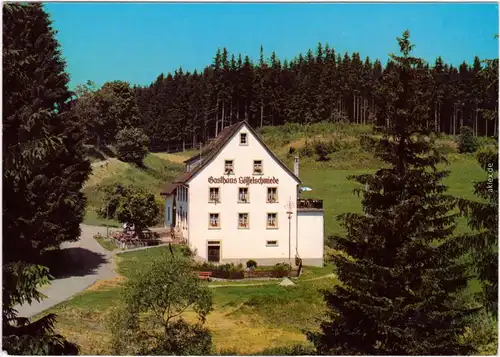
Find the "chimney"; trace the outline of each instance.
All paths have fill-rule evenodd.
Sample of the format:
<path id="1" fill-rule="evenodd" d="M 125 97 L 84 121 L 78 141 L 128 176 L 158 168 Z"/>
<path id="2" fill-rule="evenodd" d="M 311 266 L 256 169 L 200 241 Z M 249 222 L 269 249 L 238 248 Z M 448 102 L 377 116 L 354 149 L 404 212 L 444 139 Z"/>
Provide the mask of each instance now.
<path id="1" fill-rule="evenodd" d="M 299 177 L 299 157 L 298 155 L 294 157 L 294 172 L 295 176 Z"/>

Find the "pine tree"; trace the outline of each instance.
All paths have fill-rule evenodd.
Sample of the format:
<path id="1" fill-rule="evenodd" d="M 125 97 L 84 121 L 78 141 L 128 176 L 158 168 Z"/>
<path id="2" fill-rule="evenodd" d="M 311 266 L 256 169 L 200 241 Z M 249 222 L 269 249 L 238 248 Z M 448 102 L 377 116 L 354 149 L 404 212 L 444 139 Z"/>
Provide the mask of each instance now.
<path id="1" fill-rule="evenodd" d="M 54 332 L 55 315 L 50 314 L 34 322 L 18 316 L 14 306 L 42 299 L 38 287 L 49 280 L 49 269 L 41 265 L 42 252 L 48 248 L 57 247 L 64 241 L 78 240 L 85 207 L 85 198 L 80 191 L 90 172 L 90 164 L 83 156 L 84 129 L 77 119 L 69 112 L 70 93 L 67 87 L 69 81 L 49 17 L 40 3 L 4 4 L 3 23 L 3 49 L 4 61 L 3 72 L 5 89 L 3 105 L 3 229 L 3 349 L 12 354 L 77 354 L 77 347 Z"/>
<path id="2" fill-rule="evenodd" d="M 467 317 L 476 311 L 463 305 L 458 298 L 467 285 L 466 266 L 459 262 L 459 254 L 454 252 L 444 243 L 451 238 L 455 216 L 450 213 L 455 203 L 454 199 L 444 195 L 446 187 L 440 182 L 447 174 L 435 169 L 441 158 L 429 139 L 428 120 L 430 93 L 420 84 L 423 74 L 415 68 L 421 60 L 411 56 L 412 45 L 409 40 L 409 32 L 405 31 L 398 41 L 402 55 L 391 55 L 395 70 L 387 84 L 396 93 L 389 127 L 382 129 L 382 137 L 376 144 L 376 155 L 390 166 L 371 174 L 353 177 L 360 183 L 367 186 L 366 191 L 361 191 L 364 214 L 349 213 L 341 216 L 348 236 L 335 238 L 336 254 L 332 256 L 341 284 L 325 293 L 330 319 L 321 324 L 321 332 L 308 334 L 320 354 L 348 355 L 416 355 L 467 354 L 475 351 L 459 339 L 467 325 Z"/>
<path id="3" fill-rule="evenodd" d="M 458 251 L 465 253 L 472 252 L 471 260 L 478 277 L 482 284 L 483 288 L 481 299 L 484 303 L 488 311 L 492 313 L 495 318 L 497 318 L 498 308 L 498 151 L 495 152 L 491 151 L 483 151 L 478 153 L 478 162 L 487 174 L 487 180 L 479 182 L 474 185 L 474 193 L 484 201 L 482 202 L 464 199 L 459 199 L 459 206 L 463 214 L 467 217 L 469 225 L 475 232 L 463 236 L 453 242 Z"/>

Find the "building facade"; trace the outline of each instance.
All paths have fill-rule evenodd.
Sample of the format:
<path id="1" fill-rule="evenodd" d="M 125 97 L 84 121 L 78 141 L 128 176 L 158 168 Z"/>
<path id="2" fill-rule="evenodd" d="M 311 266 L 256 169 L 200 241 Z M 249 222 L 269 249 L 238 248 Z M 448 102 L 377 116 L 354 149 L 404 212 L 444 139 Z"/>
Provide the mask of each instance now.
<path id="1" fill-rule="evenodd" d="M 187 160 L 185 172 L 182 176 L 169 185 L 163 193 L 166 199 L 165 208 L 165 224 L 176 229 L 200 258 L 213 262 L 222 262 L 245 263 L 250 259 L 254 260 L 260 265 L 271 265 L 280 262 L 289 262 L 293 265 L 296 257 L 300 257 L 304 265 L 322 266 L 323 262 L 324 229 L 322 201 L 316 200 L 300 200 L 299 192 L 298 164 L 294 173 L 273 154 L 261 140 L 256 132 L 244 121 L 226 128 L 198 154 Z"/>

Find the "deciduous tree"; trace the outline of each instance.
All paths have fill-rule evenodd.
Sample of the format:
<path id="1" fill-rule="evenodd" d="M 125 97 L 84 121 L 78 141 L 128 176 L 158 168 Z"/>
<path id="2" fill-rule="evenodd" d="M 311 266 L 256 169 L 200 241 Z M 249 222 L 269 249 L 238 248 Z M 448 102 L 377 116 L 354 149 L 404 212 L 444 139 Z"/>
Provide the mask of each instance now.
<path id="1" fill-rule="evenodd" d="M 149 264 L 143 267 L 126 282 L 122 300 L 122 308 L 117 309 L 112 316 L 110 325 L 113 336 L 112 345 L 114 354 L 149 355 L 206 355 L 211 353 L 212 344 L 210 331 L 203 326 L 206 317 L 212 309 L 212 300 L 211 293 L 208 288 L 198 277 L 193 270 L 193 263 L 190 259 L 168 253 L 164 254 Z M 189 323 L 184 320 L 187 309 L 194 312 L 199 322 Z"/>

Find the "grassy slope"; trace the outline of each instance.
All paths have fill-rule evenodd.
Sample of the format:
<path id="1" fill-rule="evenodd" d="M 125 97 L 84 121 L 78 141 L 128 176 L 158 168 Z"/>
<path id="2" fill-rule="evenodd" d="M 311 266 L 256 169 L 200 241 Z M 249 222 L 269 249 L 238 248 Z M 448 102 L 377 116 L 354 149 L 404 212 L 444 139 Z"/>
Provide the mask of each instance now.
<path id="1" fill-rule="evenodd" d="M 258 352 L 270 346 L 284 346 L 296 343 L 307 343 L 302 329 L 313 329 L 318 326 L 316 318 L 324 313 L 324 306 L 319 289 L 330 287 L 337 282 L 333 277 L 317 278 L 331 273 L 331 267 L 323 268 L 307 268 L 295 287 L 280 287 L 276 281 L 272 285 L 258 286 L 230 286 L 211 289 L 213 295 L 214 311 L 208 316 L 207 327 L 213 332 L 213 340 L 217 350 L 231 350 L 243 353 L 253 353 Z M 72 299 L 57 306 L 50 311 L 58 314 L 57 330 L 82 347 L 82 354 L 109 354 L 108 345 L 110 335 L 106 328 L 106 316 L 119 301 L 121 294 L 121 281 L 135 272 L 138 267 L 148 263 L 156 256 L 168 251 L 168 247 L 159 247 L 147 250 L 125 253 L 117 256 L 118 270 L 124 277 L 112 281 L 100 282 Z M 192 315 L 188 312 L 187 319 L 192 319 Z M 217 281 L 210 283 L 216 285 Z"/>
<path id="2" fill-rule="evenodd" d="M 92 174 L 85 186 L 83 190 L 88 200 L 87 210 L 84 223 L 95 225 L 101 225 L 110 224 L 118 227 L 118 223 L 112 220 L 106 220 L 97 217 L 96 210 L 99 206 L 102 196 L 97 189 L 101 185 L 107 185 L 116 183 L 125 184 L 131 184 L 145 188 L 154 193 L 159 201 L 163 201 L 160 193 L 166 184 L 183 172 L 183 165 L 179 163 L 168 161 L 155 154 L 149 154 L 144 161 L 144 168 L 140 168 L 134 165 L 122 162 L 113 158 L 107 160 L 105 164 L 101 163 L 95 163 Z"/>
<path id="3" fill-rule="evenodd" d="M 250 287 L 226 287 L 213 289 L 215 310 L 209 317 L 207 323 L 213 334 L 216 349 L 228 349 L 248 353 L 256 352 L 273 345 L 285 345 L 306 341 L 300 329 L 319 326 L 315 319 L 322 315 L 323 304 L 318 288 L 330 287 L 336 282 L 330 278 L 302 282 L 292 290 L 273 285 Z M 343 212 L 361 212 L 360 200 L 351 191 L 359 185 L 346 177 L 350 175 L 373 172 L 382 164 L 369 153 L 363 152 L 359 146 L 357 135 L 368 131 L 366 126 L 319 124 L 307 128 L 292 126 L 262 129 L 263 140 L 292 168 L 292 156 L 288 154 L 290 146 L 300 150 L 307 138 L 339 139 L 348 142 L 346 148 L 330 155 L 331 161 L 319 163 L 312 158 L 301 158 L 300 176 L 305 185 L 313 188 L 313 192 L 304 194 L 304 197 L 324 198 L 326 235 L 344 233 L 336 217 Z M 54 309 L 59 315 L 58 329 L 66 336 L 82 345 L 84 354 L 98 354 L 107 352 L 108 333 L 105 324 L 106 312 L 115 305 L 120 296 L 120 282 L 113 281 L 99 284 Z M 85 188 L 91 208 L 100 201 L 95 189 L 99 183 L 132 183 L 146 187 L 159 194 L 161 187 L 182 171 L 182 161 L 193 153 L 173 154 L 151 153 L 146 160 L 147 169 L 143 170 L 117 161 L 110 161 L 107 167 L 96 168 Z M 485 179 L 485 175 L 472 156 L 458 155 L 452 138 L 444 137 L 437 142 L 444 152 L 451 153 L 448 157 L 451 163 L 447 168 L 452 173 L 446 182 L 450 187 L 449 194 L 474 199 L 471 182 Z M 161 252 L 163 248 L 156 248 L 148 251 L 124 254 L 119 257 L 120 272 L 127 277 L 139 266 Z M 303 279 L 328 274 L 332 267 L 306 270 Z M 469 230 L 461 218 L 458 222 L 457 233 Z M 87 222 L 98 223 L 103 221 L 92 219 L 92 208 L 87 215 Z"/>

